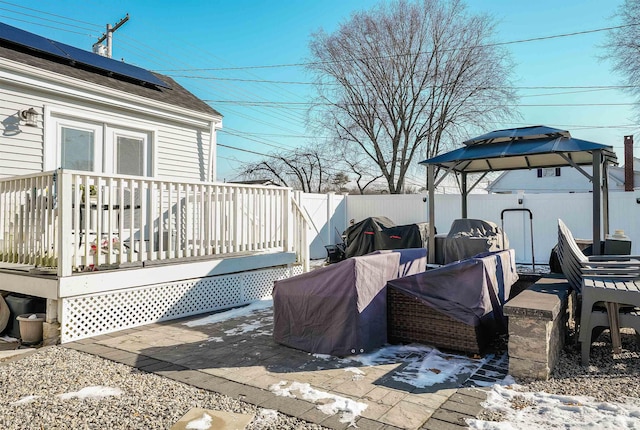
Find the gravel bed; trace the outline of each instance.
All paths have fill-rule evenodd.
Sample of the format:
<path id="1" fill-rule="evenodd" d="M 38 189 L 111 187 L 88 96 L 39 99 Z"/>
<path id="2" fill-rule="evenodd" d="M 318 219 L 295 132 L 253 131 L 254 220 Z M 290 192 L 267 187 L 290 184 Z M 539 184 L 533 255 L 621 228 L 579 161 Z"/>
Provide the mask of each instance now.
<path id="1" fill-rule="evenodd" d="M 88 354 L 58 346 L 40 348 L 36 353 L 20 359 L 0 364 L 0 429 L 169 429 L 189 410 L 194 407 L 238 413 L 252 413 L 256 416 L 246 429 L 252 430 L 265 429 L 323 429 L 323 427 L 221 395 L 194 387 Z M 102 386 L 121 390 L 121 394 L 95 398 L 60 398 L 61 394 L 78 392 L 84 388 Z M 28 396 L 38 396 L 29 401 L 24 400 Z"/>
<path id="2" fill-rule="evenodd" d="M 545 381 L 517 381 L 516 390 L 524 392 L 545 392 L 551 394 L 574 396 L 588 396 L 603 402 L 626 402 L 629 398 L 640 399 L 640 349 L 639 342 L 632 329 L 622 329 L 622 354 L 612 354 L 609 331 L 605 330 L 591 345 L 589 366 L 581 366 L 581 356 L 580 345 L 574 341 L 573 333 L 562 352 L 549 380 Z M 480 414 L 479 418 L 486 421 L 502 421 L 504 418 L 502 412 L 486 409 Z M 525 404 L 517 404 L 517 397 L 515 404 L 511 405 L 515 409 L 530 405 Z"/>
<path id="3" fill-rule="evenodd" d="M 547 381 L 535 381 L 524 384 L 522 389 L 528 391 L 543 391 L 554 394 L 590 396 L 600 401 L 624 401 L 626 397 L 640 398 L 640 349 L 633 330 L 629 329 L 622 329 L 622 354 L 612 354 L 609 331 L 605 330 L 591 346 L 589 366 L 581 366 L 581 353 L 579 344 L 572 341 L 566 345 L 553 372 L 551 378 Z"/>

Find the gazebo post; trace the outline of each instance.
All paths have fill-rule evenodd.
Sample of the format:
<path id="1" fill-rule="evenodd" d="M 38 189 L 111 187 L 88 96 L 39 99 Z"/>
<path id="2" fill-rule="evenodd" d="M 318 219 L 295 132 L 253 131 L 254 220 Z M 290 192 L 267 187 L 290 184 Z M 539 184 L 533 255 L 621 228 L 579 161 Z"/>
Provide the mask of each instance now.
<path id="1" fill-rule="evenodd" d="M 592 165 L 593 174 L 592 175 L 592 183 L 593 189 L 592 193 L 593 209 L 593 217 L 592 221 L 593 225 L 593 240 L 592 251 L 593 255 L 600 255 L 601 253 L 600 249 L 601 233 L 601 204 L 602 182 L 602 174 L 601 170 L 602 166 L 602 150 L 594 150 L 592 154 L 593 158 Z"/>
<path id="2" fill-rule="evenodd" d="M 461 175 L 461 182 L 462 206 L 461 210 L 462 214 L 461 214 L 464 219 L 468 218 L 468 200 L 467 202 L 468 197 L 467 174 L 466 172 L 462 172 Z"/>
<path id="3" fill-rule="evenodd" d="M 435 166 L 432 164 L 427 164 L 427 177 L 428 199 L 429 232 L 428 253 L 428 263 L 433 264 L 435 263 L 435 201 Z"/>
<path id="4" fill-rule="evenodd" d="M 603 195 L 602 199 L 603 213 L 603 226 L 604 230 L 603 232 L 605 240 L 610 231 L 609 218 L 609 175 L 608 168 L 609 164 L 607 160 L 603 160 L 603 185 L 602 189 Z"/>

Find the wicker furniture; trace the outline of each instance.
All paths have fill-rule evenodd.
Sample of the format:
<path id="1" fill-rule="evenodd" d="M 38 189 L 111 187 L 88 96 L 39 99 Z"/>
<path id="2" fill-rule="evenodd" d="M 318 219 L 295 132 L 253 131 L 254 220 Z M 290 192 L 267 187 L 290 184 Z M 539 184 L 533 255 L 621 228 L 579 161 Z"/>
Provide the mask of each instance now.
<path id="1" fill-rule="evenodd" d="M 457 351 L 475 354 L 480 354 L 492 339 L 492 332 L 482 325 L 474 326 L 459 321 L 423 303 L 419 299 L 392 288 L 387 289 L 387 312 L 388 342 L 393 344 L 398 343 L 423 343 L 447 350 Z"/>
<path id="2" fill-rule="evenodd" d="M 488 344 L 500 333 L 506 333 L 506 321 L 502 313 L 502 307 L 509 296 L 511 287 L 518 279 L 515 266 L 515 255 L 513 249 L 480 255 L 414 275 L 389 281 L 387 285 L 387 335 L 389 343 L 424 343 L 448 350 L 477 354 L 482 353 Z"/>

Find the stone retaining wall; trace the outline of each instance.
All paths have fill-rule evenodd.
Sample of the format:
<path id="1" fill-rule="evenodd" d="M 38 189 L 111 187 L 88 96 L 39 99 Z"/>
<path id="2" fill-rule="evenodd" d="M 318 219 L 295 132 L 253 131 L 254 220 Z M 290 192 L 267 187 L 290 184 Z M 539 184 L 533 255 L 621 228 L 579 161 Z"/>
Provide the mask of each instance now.
<path id="1" fill-rule="evenodd" d="M 557 361 L 564 344 L 567 333 L 571 299 L 569 292 L 570 288 L 566 280 L 562 276 L 552 275 L 545 275 L 533 285 L 508 302 L 504 307 L 504 313 L 509 319 L 509 374 L 517 379 L 526 380 L 536 379 L 541 380 L 548 379 Z"/>

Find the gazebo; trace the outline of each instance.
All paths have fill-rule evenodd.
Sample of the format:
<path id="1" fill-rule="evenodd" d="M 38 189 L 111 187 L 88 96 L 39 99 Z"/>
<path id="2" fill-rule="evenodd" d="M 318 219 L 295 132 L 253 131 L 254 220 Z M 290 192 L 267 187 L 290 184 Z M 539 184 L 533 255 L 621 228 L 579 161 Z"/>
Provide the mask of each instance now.
<path id="1" fill-rule="evenodd" d="M 568 131 L 539 125 L 494 131 L 465 141 L 463 147 L 420 162 L 427 167 L 429 234 L 429 244 L 435 244 L 435 211 L 434 204 L 435 188 L 449 173 L 458 176 L 462 197 L 462 218 L 467 218 L 467 201 L 468 195 L 488 172 L 524 169 L 550 168 L 569 166 L 574 167 L 589 179 L 593 185 L 593 244 L 600 244 L 603 224 L 605 236 L 609 231 L 608 206 L 608 164 L 617 164 L 617 157 L 612 147 L 571 137 Z M 468 174 L 481 174 L 480 178 L 469 187 L 467 180 Z M 429 246 L 429 262 L 433 263 L 435 259 L 435 246 Z M 592 173 L 588 174 L 581 166 L 592 165 Z M 599 246 L 593 246 L 593 254 L 600 254 Z"/>

